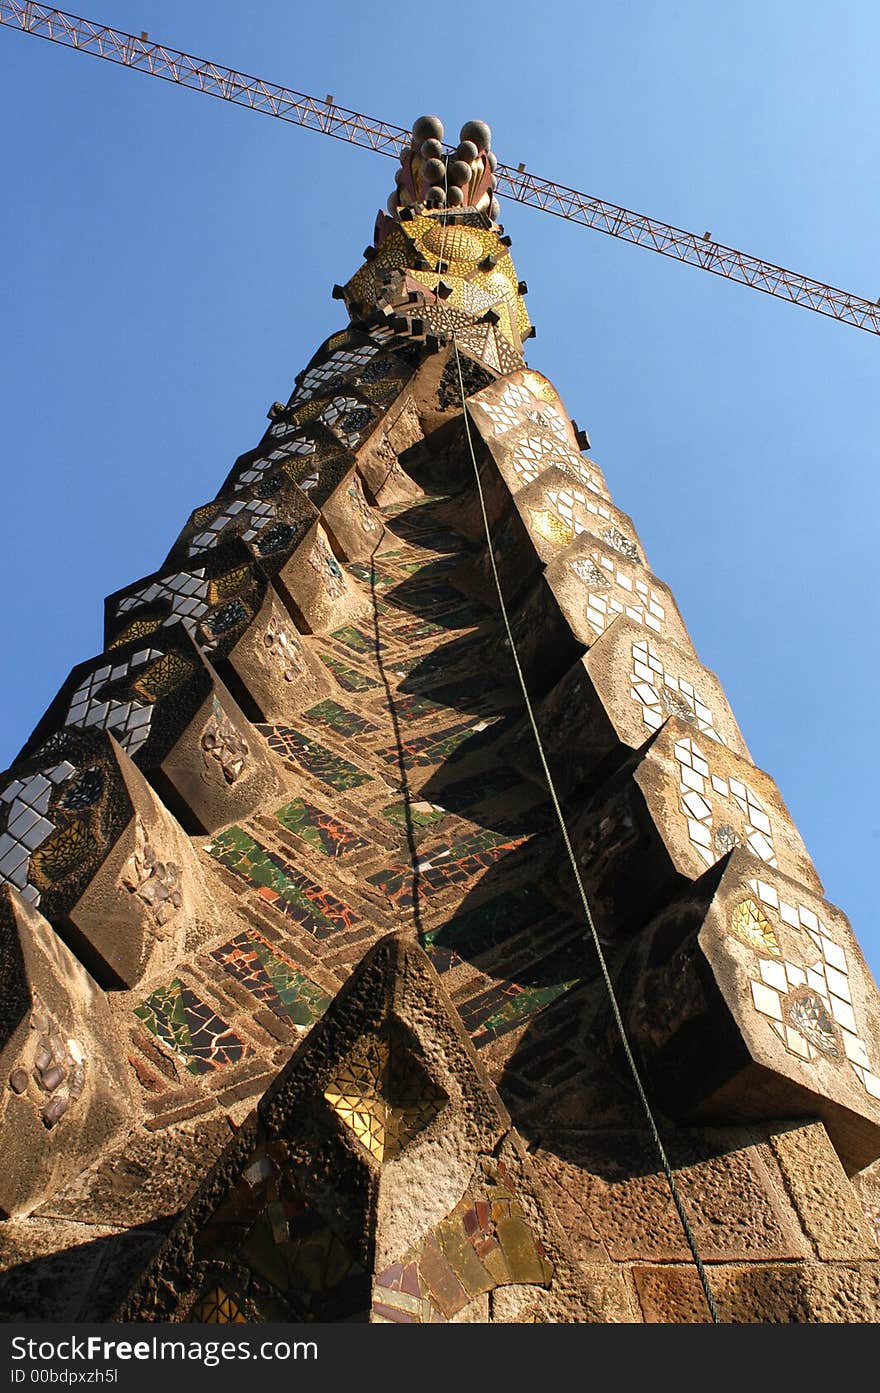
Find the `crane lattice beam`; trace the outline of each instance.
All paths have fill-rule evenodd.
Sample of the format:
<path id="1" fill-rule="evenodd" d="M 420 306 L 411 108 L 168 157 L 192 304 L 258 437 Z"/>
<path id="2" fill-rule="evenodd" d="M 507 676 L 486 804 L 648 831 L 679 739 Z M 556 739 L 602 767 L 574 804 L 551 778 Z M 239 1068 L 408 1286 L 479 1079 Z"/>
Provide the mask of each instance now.
<path id="1" fill-rule="evenodd" d="M 337 105 L 331 98 L 322 100 L 151 41 L 146 34 L 138 36 L 41 4 L 0 0 L 0 23 L 28 33 L 273 116 L 394 158 L 410 141 L 410 131 Z M 880 334 L 880 301 L 874 302 L 687 231 L 510 166 L 497 165 L 497 194 L 741 283 L 868 332 Z"/>

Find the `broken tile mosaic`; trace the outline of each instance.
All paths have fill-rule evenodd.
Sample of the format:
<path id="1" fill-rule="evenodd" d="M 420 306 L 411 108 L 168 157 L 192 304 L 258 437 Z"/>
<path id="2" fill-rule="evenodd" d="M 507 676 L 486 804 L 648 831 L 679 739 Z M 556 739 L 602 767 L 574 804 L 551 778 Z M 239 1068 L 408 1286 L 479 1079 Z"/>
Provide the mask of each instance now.
<path id="1" fill-rule="evenodd" d="M 134 1009 L 135 1016 L 144 1023 L 147 1029 L 177 1054 L 189 1072 L 198 1075 L 238 1062 L 248 1053 L 248 1047 L 223 1019 L 190 988 L 176 978 L 166 986 L 159 988 Z"/>
<path id="2" fill-rule="evenodd" d="M 213 950 L 210 956 L 253 994 L 255 998 L 279 1016 L 301 1026 L 310 1026 L 323 1013 L 331 998 L 253 929 L 239 934 L 227 943 Z"/>
<path id="3" fill-rule="evenodd" d="M 292 727 L 284 726 L 261 726 L 257 728 L 265 735 L 271 748 L 283 756 L 294 760 L 309 773 L 338 791 L 354 789 L 370 781 L 371 776 L 317 742 L 306 737 Z"/>
<path id="4" fill-rule="evenodd" d="M 239 826 L 233 826 L 217 836 L 205 848 L 218 862 L 250 884 L 263 900 L 282 914 L 294 920 L 306 931 L 318 939 L 325 939 L 338 931 L 353 928 L 359 920 L 351 910 L 327 890 L 323 889 L 302 872 L 257 842 Z"/>
<path id="5" fill-rule="evenodd" d="M 368 845 L 366 841 L 340 822 L 302 798 L 295 798 L 275 813 L 275 817 L 286 829 L 299 837 L 314 850 L 328 857 L 339 857 Z"/>

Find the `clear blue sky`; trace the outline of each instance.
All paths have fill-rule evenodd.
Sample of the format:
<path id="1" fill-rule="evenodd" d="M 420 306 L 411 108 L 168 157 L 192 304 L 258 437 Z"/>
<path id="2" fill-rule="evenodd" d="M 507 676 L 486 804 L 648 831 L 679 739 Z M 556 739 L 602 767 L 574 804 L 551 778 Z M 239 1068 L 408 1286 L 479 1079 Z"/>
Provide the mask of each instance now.
<path id="1" fill-rule="evenodd" d="M 0 397 L 4 511 L 0 768 L 11 760 L 74 663 L 100 650 L 102 597 L 158 566 L 190 510 L 214 495 L 235 456 L 258 440 L 269 402 L 288 396 L 293 376 L 342 316 L 328 291 L 355 270 L 394 175 L 391 161 L 0 27 L 2 325 Z M 538 331 L 529 360 L 555 380 L 572 414 L 587 427 L 618 504 L 634 515 L 654 570 L 674 588 L 701 660 L 720 674 L 756 761 L 776 777 L 832 899 L 848 912 L 876 975 L 880 975 L 875 879 L 880 837 L 875 787 L 880 769 L 873 719 L 878 697 L 876 532 L 880 340 L 717 278 L 508 203 L 502 212 Z M 258 3 L 83 0 L 89 16 L 401 124 L 435 109 L 453 130 L 471 116 L 491 121 L 499 158 L 725 242 L 870 297 L 880 296 L 880 190 L 877 180 L 879 10 L 875 4 L 745 0 L 721 8 L 696 0 L 526 4 L 516 0 L 498 11 L 450 0 L 435 12 L 406 5 Z"/>

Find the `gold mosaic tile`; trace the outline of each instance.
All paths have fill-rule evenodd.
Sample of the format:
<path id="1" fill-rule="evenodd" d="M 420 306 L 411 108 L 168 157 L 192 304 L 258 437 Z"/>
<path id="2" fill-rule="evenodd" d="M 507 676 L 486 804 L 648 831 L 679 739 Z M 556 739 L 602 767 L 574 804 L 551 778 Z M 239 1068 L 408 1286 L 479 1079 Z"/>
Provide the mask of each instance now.
<path id="1" fill-rule="evenodd" d="M 562 547 L 568 546 L 574 539 L 574 530 L 548 509 L 536 510 L 529 508 L 529 514 L 532 528 L 540 535 L 553 544 Z"/>
<path id="2" fill-rule="evenodd" d="M 733 907 L 729 922 L 729 931 L 749 946 L 777 957 L 781 957 L 781 950 L 774 928 L 757 903 L 750 896 Z"/>
<path id="3" fill-rule="evenodd" d="M 219 1284 L 209 1289 L 193 1309 L 189 1318 L 191 1323 L 246 1323 L 246 1318 L 234 1300 Z"/>
<path id="4" fill-rule="evenodd" d="M 400 1038 L 393 1032 L 387 1036 L 365 1038 L 325 1091 L 325 1099 L 366 1149 L 381 1163 L 401 1152 L 412 1138 L 437 1116 L 447 1101 L 446 1096 L 430 1079 Z"/>
<path id="5" fill-rule="evenodd" d="M 157 701 L 163 698 L 189 678 L 194 666 L 190 661 L 173 652 L 168 652 L 145 669 L 132 684 L 132 689 L 149 701 Z"/>

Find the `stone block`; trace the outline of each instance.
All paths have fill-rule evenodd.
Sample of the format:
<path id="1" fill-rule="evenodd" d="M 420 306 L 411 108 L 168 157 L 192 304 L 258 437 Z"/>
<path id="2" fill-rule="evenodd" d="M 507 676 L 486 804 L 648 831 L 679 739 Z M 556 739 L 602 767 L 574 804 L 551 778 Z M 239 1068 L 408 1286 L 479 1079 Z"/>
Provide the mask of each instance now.
<path id="1" fill-rule="evenodd" d="M 747 761 L 749 752 L 717 677 L 699 664 L 691 648 L 680 648 L 657 638 L 636 621 L 624 616 L 615 620 L 537 706 L 536 719 L 558 790 L 565 793 L 591 786 L 630 752 L 644 746 L 671 715 L 680 718 L 700 741 L 722 745 Z M 531 725 L 523 719 L 508 745 L 508 757 L 532 778 L 542 779 Z"/>
<path id="2" fill-rule="evenodd" d="M 224 493 L 193 511 L 161 567 L 163 573 L 188 564 L 190 559 L 239 537 L 267 573 L 273 578 L 302 543 L 319 518 L 318 511 L 299 484 L 317 472 L 314 435 L 304 433 L 284 449 L 268 455 L 251 454 L 238 460 L 229 479 L 235 482 L 235 493 Z M 339 445 L 333 440 L 331 461 L 338 457 Z"/>
<path id="3" fill-rule="evenodd" d="M 744 846 L 771 868 L 777 868 L 820 895 L 821 883 L 772 777 L 715 740 L 696 733 L 691 724 L 677 716 L 670 717 L 649 744 L 603 783 L 578 811 L 568 811 L 569 830 L 600 933 L 608 939 L 641 931 L 652 914 L 687 888 L 734 847 Z M 555 882 L 566 884 L 573 903 L 578 903 L 568 860 L 559 859 Z"/>
<path id="4" fill-rule="evenodd" d="M 279 720 L 332 686 L 321 663 L 311 655 L 267 577 L 240 536 L 190 558 L 177 569 L 156 573 L 110 596 L 105 603 L 105 643 L 109 651 L 135 639 L 142 639 L 162 628 L 180 621 L 251 721 Z"/>
<path id="5" fill-rule="evenodd" d="M 482 463 L 481 470 L 495 558 L 505 596 L 510 607 L 516 606 L 540 573 L 584 534 L 597 540 L 628 561 L 640 566 L 647 563 L 631 519 L 602 496 L 553 465 L 512 496 L 500 475 L 493 479 L 497 468 L 494 463 Z M 475 499 L 470 506 L 470 525 L 461 529 L 475 538 L 483 536 L 482 518 Z M 478 564 L 483 571 L 490 571 L 487 557 Z"/>
<path id="6" fill-rule="evenodd" d="M 186 946 L 200 936 L 210 913 L 201 870 L 189 838 L 155 795 L 142 774 L 111 736 L 101 732 L 68 728 L 57 732 L 0 777 L 0 870 L 3 882 L 14 888 L 50 922 L 92 974 L 105 986 L 134 986 L 146 974 L 175 962 Z"/>
<path id="7" fill-rule="evenodd" d="M 751 1120 L 820 1117 L 846 1170 L 857 1170 L 880 1156 L 880 998 L 845 916 L 813 889 L 738 849 L 709 877 L 643 929 L 617 987 L 632 1039 L 663 1109 L 677 1117 Z M 772 1145 L 795 1200 L 812 1189 L 814 1203 L 824 1209 L 840 1177 L 818 1141 L 782 1131 Z M 819 1243 L 819 1218 L 797 1201 L 808 1230 Z M 835 1200 L 842 1228 L 852 1237 L 852 1221 Z"/>
<path id="8" fill-rule="evenodd" d="M 789 1194 L 797 1210 L 803 1227 L 815 1247 L 818 1257 L 824 1261 L 880 1260 L 880 1256 L 870 1223 L 821 1123 L 806 1122 L 776 1129 L 771 1133 L 770 1142 Z"/>
<path id="9" fill-rule="evenodd" d="M 240 1130 L 170 1233 L 117 1316 L 119 1320 L 204 1320 L 219 1286 L 237 1310 L 252 1319 L 369 1319 L 379 1324 L 496 1320 L 603 1321 L 632 1317 L 626 1289 L 608 1261 L 578 1267 L 521 1143 L 428 959 L 402 933 L 375 944 L 263 1097 L 253 1118 Z M 497 1312 L 490 1311 L 485 1296 L 506 1290 Z"/>
<path id="10" fill-rule="evenodd" d="M 103 992 L 35 908 L 7 886 L 0 889 L 0 1122 L 5 1140 L 3 1165 L 0 1169 L 0 1211 L 7 1216 L 25 1215 L 47 1201 L 64 1182 L 80 1173 L 102 1149 L 118 1139 L 128 1124 L 132 1108 L 122 1048 Z"/>
<path id="11" fill-rule="evenodd" d="M 549 1132 L 531 1154 L 538 1172 L 550 1185 L 564 1227 L 573 1226 L 579 1240 L 574 1251 L 588 1258 L 596 1243 L 617 1262 L 687 1262 L 690 1250 L 652 1139 L 645 1131 L 568 1129 Z M 664 1145 L 702 1258 L 708 1262 L 790 1260 L 810 1258 L 811 1250 L 774 1166 L 766 1162 L 758 1136 L 742 1128 L 678 1130 L 663 1128 Z"/>
<path id="12" fill-rule="evenodd" d="M 512 492 L 534 480 L 543 469 L 557 463 L 556 454 L 567 464 L 573 453 L 580 463 L 580 453 L 573 425 L 553 384 L 536 370 L 524 368 L 501 377 L 468 399 L 467 409 L 481 436 L 491 447 L 497 443 L 501 448 L 496 456 L 503 474 L 507 474 L 499 456 L 513 450 L 524 437 L 533 436 L 532 450 L 523 450 L 519 460 L 511 461 L 512 476 L 508 483 Z"/>
<path id="13" fill-rule="evenodd" d="M 530 590 L 522 597 L 511 617 L 515 644 L 532 695 L 543 695 L 616 620 L 626 617 L 643 626 L 645 637 L 658 638 L 690 650 L 691 642 L 670 588 L 638 563 L 630 560 L 589 534 L 584 532 L 534 579 Z"/>
<path id="14" fill-rule="evenodd" d="M 873 1323 L 880 1319 L 880 1266 L 809 1263 L 784 1264 L 770 1263 L 742 1267 L 722 1265 L 709 1268 L 708 1277 L 722 1323 Z M 633 1274 L 644 1318 L 649 1323 L 700 1323 L 711 1319 L 694 1266 L 635 1266 Z"/>
<path id="15" fill-rule="evenodd" d="M 393 341 L 382 340 L 351 326 L 330 336 L 315 353 L 304 370 L 296 377 L 296 385 L 288 404 L 293 409 L 327 393 L 355 387 L 376 405 L 386 409 L 404 388 L 416 365 L 408 348 Z"/>
<path id="16" fill-rule="evenodd" d="M 75 667 L 24 747 L 22 757 L 30 757 L 55 733 L 66 728 L 106 730 L 115 737 L 148 779 L 164 803 L 190 832 L 210 832 L 250 812 L 276 791 L 278 785 L 274 760 L 184 627 L 181 623 L 160 628 L 143 640 L 134 639 Z"/>

